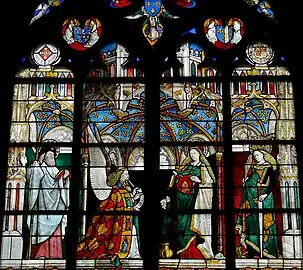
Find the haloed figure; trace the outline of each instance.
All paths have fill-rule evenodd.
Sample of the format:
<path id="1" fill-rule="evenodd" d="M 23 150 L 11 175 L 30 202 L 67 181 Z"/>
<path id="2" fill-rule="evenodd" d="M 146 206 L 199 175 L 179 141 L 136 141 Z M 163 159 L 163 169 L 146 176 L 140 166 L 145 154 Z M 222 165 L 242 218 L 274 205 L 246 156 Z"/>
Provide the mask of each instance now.
<path id="1" fill-rule="evenodd" d="M 199 147 L 191 147 L 189 152 L 182 165 L 177 167 L 173 172 L 174 174 L 171 179 L 168 191 L 170 195 L 161 201 L 162 208 L 167 209 L 171 209 L 172 205 L 175 205 L 177 211 L 200 209 L 212 209 L 213 185 L 215 181 L 215 177 L 210 165 L 203 152 Z M 210 259 L 214 257 L 211 244 L 211 234 L 212 230 L 211 223 L 211 214 L 194 214 L 189 213 L 177 215 L 177 227 L 172 229 L 176 231 L 177 242 L 175 240 L 177 247 L 177 253 L 180 258 L 193 258 Z M 169 233 L 173 222 L 170 217 L 166 217 L 164 221 L 163 232 L 164 236 Z M 170 200 L 176 197 L 176 203 Z"/>
<path id="2" fill-rule="evenodd" d="M 131 258 L 140 258 L 139 249 L 139 233 L 138 216 L 132 215 L 132 211 L 139 211 L 141 206 L 142 206 L 144 197 L 141 189 L 137 187 L 132 190 L 130 184 L 128 171 L 125 167 L 121 167 L 116 171 L 110 174 L 107 180 L 107 185 L 112 188 L 110 193 L 107 199 L 100 201 L 97 210 L 104 213 L 113 211 L 117 211 L 115 215 L 110 214 L 106 215 L 98 215 L 94 216 L 88 228 L 86 236 L 78 245 L 77 254 L 78 259 L 110 259 L 112 266 L 119 270 L 122 266 L 120 259 Z M 123 211 L 123 214 L 119 215 L 118 211 Z M 125 211 L 130 211 L 130 214 L 125 214 Z"/>
<path id="3" fill-rule="evenodd" d="M 38 154 L 38 160 L 35 160 L 27 170 L 27 180 L 29 184 L 28 201 L 29 210 L 44 211 L 49 211 L 66 210 L 69 205 L 69 196 L 70 174 L 68 170 L 64 170 L 60 171 L 56 166 L 56 159 L 58 151 L 55 147 L 43 146 Z M 29 258 L 62 258 L 63 254 L 63 249 L 62 245 L 66 224 L 65 216 L 62 214 L 47 214 L 33 214 L 28 217 L 28 224 L 30 231 L 30 243 Z"/>
<path id="4" fill-rule="evenodd" d="M 240 236 L 240 247 L 237 248 L 238 257 L 245 258 L 261 257 L 274 258 L 278 256 L 278 249 L 277 230 L 276 217 L 274 213 L 262 212 L 258 213 L 250 210 L 249 215 L 245 212 L 239 214 L 236 223 L 236 229 Z M 257 210 L 270 209 L 275 209 L 275 204 L 272 190 L 276 180 L 276 175 L 277 165 L 273 156 L 264 150 L 255 150 L 253 153 L 253 161 L 247 174 L 244 179 L 242 195 L 240 206 L 241 209 L 253 209 Z"/>

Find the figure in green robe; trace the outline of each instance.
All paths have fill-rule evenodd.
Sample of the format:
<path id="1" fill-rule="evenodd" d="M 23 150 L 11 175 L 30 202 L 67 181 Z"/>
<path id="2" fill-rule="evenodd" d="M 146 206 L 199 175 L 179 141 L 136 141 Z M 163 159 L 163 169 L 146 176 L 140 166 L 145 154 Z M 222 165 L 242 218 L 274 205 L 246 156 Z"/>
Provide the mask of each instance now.
<path id="1" fill-rule="evenodd" d="M 238 215 L 236 222 L 236 229 L 240 236 L 240 242 L 241 246 L 237 248 L 238 257 L 245 258 L 257 257 L 276 258 L 278 255 L 278 247 L 277 230 L 276 217 L 274 213 L 275 204 L 272 189 L 276 179 L 277 164 L 273 156 L 264 150 L 255 150 L 253 153 L 253 162 L 244 180 L 240 209 L 244 211 Z M 272 212 L 263 211 L 267 209 L 272 209 Z"/>
<path id="2" fill-rule="evenodd" d="M 170 195 L 161 201 L 162 208 L 167 209 L 174 209 L 179 213 L 174 223 L 172 216 L 165 216 L 162 233 L 163 235 L 163 241 L 169 241 L 168 236 L 170 230 L 176 231 L 175 238 L 176 252 L 180 258 L 210 259 L 214 257 L 211 242 L 211 235 L 212 231 L 211 220 L 211 214 L 207 213 L 203 214 L 193 214 L 193 210 L 198 209 L 212 209 L 213 185 L 215 181 L 215 177 L 211 167 L 202 150 L 198 147 L 191 147 L 181 166 L 176 166 L 168 190 Z"/>

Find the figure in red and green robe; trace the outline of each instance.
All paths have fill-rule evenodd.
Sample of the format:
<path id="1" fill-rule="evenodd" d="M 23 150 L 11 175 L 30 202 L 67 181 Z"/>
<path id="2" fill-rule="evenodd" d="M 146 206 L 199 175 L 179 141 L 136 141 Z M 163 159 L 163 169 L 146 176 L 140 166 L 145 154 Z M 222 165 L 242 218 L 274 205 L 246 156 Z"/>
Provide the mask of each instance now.
<path id="1" fill-rule="evenodd" d="M 120 168 L 109 176 L 106 183 L 113 188 L 108 198 L 99 202 L 98 211 L 100 211 L 100 215 L 94 215 L 88 228 L 86 236 L 79 244 L 77 250 L 77 259 L 110 259 L 113 268 L 120 269 L 122 266 L 120 259 L 131 258 L 140 258 L 139 247 L 139 239 L 138 216 L 133 216 L 131 211 L 138 211 L 142 204 L 143 203 L 137 203 L 138 200 L 142 202 L 142 198 L 143 194 L 141 188 L 135 188 L 133 192 L 128 184 L 129 176 L 128 172 L 126 168 Z M 107 215 L 105 214 L 109 211 L 114 211 L 116 212 L 123 211 L 123 215 L 116 214 L 114 215 L 111 213 Z M 130 214 L 125 214 L 125 211 L 130 211 Z"/>
<path id="2" fill-rule="evenodd" d="M 212 209 L 213 187 L 215 180 L 214 174 L 207 159 L 199 147 L 192 147 L 184 161 L 182 163 L 182 167 L 177 165 L 171 180 L 168 191 L 171 194 L 161 201 L 162 208 L 167 209 L 175 209 L 175 211 L 183 213 L 177 215 L 177 220 L 174 221 L 171 216 L 165 216 L 162 232 L 162 241 L 166 242 L 170 242 L 169 233 L 172 230 L 176 231 L 174 242 L 176 246 L 176 253 L 181 258 L 210 259 L 214 258 L 211 241 L 212 226 L 211 225 L 211 214 L 192 214 L 194 209 Z"/>
<path id="3" fill-rule="evenodd" d="M 253 153 L 254 160 L 244 180 L 243 187 L 242 197 L 240 205 L 240 209 L 244 211 L 239 214 L 236 221 L 236 230 L 238 231 L 240 238 L 240 246 L 237 247 L 237 255 L 241 258 L 252 258 L 259 257 L 274 258 L 278 257 L 278 248 L 277 227 L 276 216 L 273 212 L 275 208 L 274 196 L 272 190 L 275 182 L 277 166 L 276 162 L 273 156 L 264 150 L 255 150 Z M 272 212 L 264 211 L 272 208 Z"/>

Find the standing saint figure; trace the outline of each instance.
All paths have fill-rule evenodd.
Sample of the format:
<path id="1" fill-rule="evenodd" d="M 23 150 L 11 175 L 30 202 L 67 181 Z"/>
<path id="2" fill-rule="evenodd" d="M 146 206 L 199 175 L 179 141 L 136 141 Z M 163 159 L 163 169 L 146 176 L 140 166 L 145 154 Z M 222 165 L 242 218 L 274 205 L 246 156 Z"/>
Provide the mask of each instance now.
<path id="1" fill-rule="evenodd" d="M 27 170 L 27 180 L 29 185 L 28 192 L 28 206 L 30 211 L 48 211 L 67 210 L 69 206 L 69 200 L 70 172 L 65 169 L 60 171 L 56 166 L 56 158 L 59 153 L 57 148 L 50 146 L 43 146 L 38 153 L 38 160 L 35 160 Z M 29 258 L 33 259 L 42 258 L 63 258 L 63 250 L 62 245 L 66 224 L 66 216 L 62 214 L 44 213 L 42 214 L 36 213 L 28 216 L 28 224 L 30 232 L 30 243 Z"/>
<path id="2" fill-rule="evenodd" d="M 248 212 L 242 212 L 238 215 L 235 228 L 238 232 L 240 236 L 240 242 L 241 246 L 237 248 L 238 257 L 245 258 L 253 258 L 257 257 L 276 258 L 278 254 L 278 246 L 276 217 L 273 212 L 262 212 L 262 210 L 270 209 L 274 210 L 275 206 L 274 197 L 272 192 L 276 179 L 277 163 L 273 156 L 269 153 L 263 150 L 255 150 L 253 153 L 253 160 L 251 165 L 244 180 L 242 195 L 240 206 L 240 210 L 252 210 Z M 261 212 L 255 212 L 260 208 Z"/>
<path id="3" fill-rule="evenodd" d="M 139 251 L 139 233 L 138 216 L 132 214 L 133 211 L 139 211 L 143 204 L 144 198 L 141 188 L 137 187 L 132 190 L 133 186 L 129 180 L 129 172 L 125 167 L 121 167 L 107 177 L 107 185 L 111 187 L 111 191 L 107 199 L 101 200 L 97 209 L 101 214 L 93 216 L 85 237 L 78 245 L 77 252 L 77 259 L 110 259 L 111 265 L 116 269 L 121 269 L 122 265 L 119 259 L 132 258 L 141 258 Z M 106 214 L 106 212 L 111 212 L 115 210 L 115 213 Z M 119 211 L 123 212 L 119 216 Z M 129 210 L 129 214 L 124 212 Z"/>
<path id="4" fill-rule="evenodd" d="M 177 253 L 180 258 L 192 258 L 209 259 L 214 258 L 211 241 L 212 228 L 211 221 L 211 214 L 193 214 L 192 210 L 201 209 L 212 209 L 213 185 L 215 178 L 213 171 L 207 159 L 202 150 L 198 147 L 191 147 L 181 166 L 176 166 L 167 191 L 171 194 L 161 201 L 162 208 L 167 209 L 173 209 L 177 212 L 185 212 L 177 215 L 176 228 L 173 227 L 172 229 L 177 231 L 175 245 L 176 245 Z M 167 215 L 164 220 L 163 233 L 164 235 L 170 232 L 173 220 Z M 186 210 L 189 210 L 187 214 Z"/>

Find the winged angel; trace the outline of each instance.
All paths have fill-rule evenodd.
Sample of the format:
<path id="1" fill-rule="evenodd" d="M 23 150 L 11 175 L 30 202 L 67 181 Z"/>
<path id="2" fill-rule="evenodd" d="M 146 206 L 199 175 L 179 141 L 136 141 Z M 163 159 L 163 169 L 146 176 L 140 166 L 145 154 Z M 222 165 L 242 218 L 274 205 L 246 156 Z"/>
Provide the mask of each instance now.
<path id="1" fill-rule="evenodd" d="M 120 269 L 122 266 L 120 259 L 134 258 L 140 258 L 139 247 L 139 238 L 138 215 L 133 215 L 133 211 L 139 211 L 144 202 L 144 196 L 141 188 L 135 186 L 130 182 L 128 169 L 121 166 L 115 171 L 107 174 L 109 150 L 102 149 L 97 147 L 89 147 L 90 175 L 90 182 L 95 195 L 99 201 L 97 210 L 104 213 L 108 211 L 108 215 L 94 215 L 88 227 L 87 232 L 83 240 L 78 244 L 77 255 L 78 259 L 109 259 L 112 265 L 116 269 Z M 98 142 L 89 126 L 88 129 L 88 136 L 89 142 Z M 122 158 L 117 161 L 122 162 Z M 117 214 L 121 210 L 121 215 Z"/>
<path id="2" fill-rule="evenodd" d="M 65 1 L 63 0 L 43 0 L 43 2 L 39 4 L 34 13 L 34 15 L 31 20 L 30 23 L 30 25 L 34 22 L 39 19 L 43 16 L 49 13 L 50 9 L 51 9 L 60 5 Z"/>
<path id="3" fill-rule="evenodd" d="M 147 17 L 143 23 L 142 31 L 145 37 L 152 47 L 159 39 L 163 33 L 163 26 L 160 20 L 160 16 L 162 16 L 173 19 L 179 18 L 178 16 L 174 16 L 169 13 L 165 8 L 161 1 L 162 0 L 145 0 L 143 5 L 138 12 L 125 18 L 130 19 L 136 19 L 145 16 Z M 195 1 L 189 0 L 184 0 L 182 1 L 178 0 L 177 4 L 185 8 L 189 8 L 195 6 Z"/>

